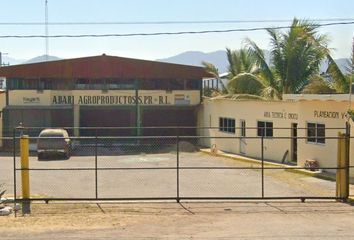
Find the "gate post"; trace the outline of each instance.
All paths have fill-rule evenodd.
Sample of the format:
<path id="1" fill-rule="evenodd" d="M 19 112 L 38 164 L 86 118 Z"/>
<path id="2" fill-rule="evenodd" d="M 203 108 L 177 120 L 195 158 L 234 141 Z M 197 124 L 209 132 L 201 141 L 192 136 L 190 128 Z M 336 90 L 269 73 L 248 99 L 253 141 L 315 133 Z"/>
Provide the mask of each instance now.
<path id="1" fill-rule="evenodd" d="M 28 135 L 23 135 L 20 140 L 20 144 L 21 164 L 21 172 L 22 192 L 22 196 L 23 200 L 22 205 L 22 213 L 25 214 L 29 214 L 31 213 L 30 204 L 30 195 L 29 174 L 29 139 Z"/>
<path id="2" fill-rule="evenodd" d="M 177 135 L 176 140 L 176 185 L 177 183 L 176 190 L 176 200 L 178 204 L 180 201 L 180 191 L 179 187 L 180 183 L 179 174 L 179 135 Z"/>
<path id="3" fill-rule="evenodd" d="M 98 197 L 98 168 L 97 170 L 98 166 L 98 143 L 97 130 L 96 128 L 95 139 L 95 198 L 97 201 Z"/>
<path id="4" fill-rule="evenodd" d="M 350 124 L 347 120 L 346 125 L 346 133 L 345 144 L 346 148 L 345 163 L 345 179 L 346 183 L 345 187 L 347 195 L 346 196 L 346 201 L 349 197 L 350 193 L 350 136 Z"/>
<path id="5" fill-rule="evenodd" d="M 17 175 L 16 166 L 16 128 L 13 128 L 13 173 L 14 179 L 13 177 L 14 183 L 13 181 L 14 191 L 14 208 L 15 210 L 17 199 L 17 182 L 16 173 Z M 16 210 L 15 212 L 15 218 L 16 216 Z"/>
<path id="6" fill-rule="evenodd" d="M 346 201 L 349 196 L 349 139 L 347 134 L 338 133 L 338 142 L 337 163 L 337 168 L 338 166 L 336 177 L 336 197 Z"/>
<path id="7" fill-rule="evenodd" d="M 261 183 L 262 191 L 261 193 L 263 199 L 264 197 L 264 137 L 262 134 L 261 139 Z"/>

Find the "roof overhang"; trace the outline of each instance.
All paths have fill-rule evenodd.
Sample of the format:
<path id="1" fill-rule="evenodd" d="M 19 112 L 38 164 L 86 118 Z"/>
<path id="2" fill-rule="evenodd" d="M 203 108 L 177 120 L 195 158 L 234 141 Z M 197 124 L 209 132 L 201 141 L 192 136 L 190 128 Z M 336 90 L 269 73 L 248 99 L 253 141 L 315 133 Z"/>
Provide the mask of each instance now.
<path id="1" fill-rule="evenodd" d="M 8 78 L 58 78 L 62 79 L 85 78 L 91 78 L 95 79 L 110 78 L 141 79 L 201 79 L 205 77 L 210 77 L 203 67 L 192 66 L 159 62 L 145 60 L 126 58 L 104 55 L 97 56 L 62 60 L 27 64 L 0 67 L 0 76 Z"/>

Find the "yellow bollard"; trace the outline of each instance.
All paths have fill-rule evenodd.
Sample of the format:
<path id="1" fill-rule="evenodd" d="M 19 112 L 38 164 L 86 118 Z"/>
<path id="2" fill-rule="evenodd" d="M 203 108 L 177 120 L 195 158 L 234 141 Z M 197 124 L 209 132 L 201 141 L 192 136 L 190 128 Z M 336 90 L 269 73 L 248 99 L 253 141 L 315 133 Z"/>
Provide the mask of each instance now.
<path id="1" fill-rule="evenodd" d="M 336 179 L 336 197 L 346 200 L 348 198 L 349 194 L 349 180 L 348 167 L 349 161 L 348 163 L 349 155 L 349 142 L 346 134 L 343 134 L 339 133 L 338 135 L 337 166 L 338 168 L 342 168 L 337 170 Z"/>
<path id="2" fill-rule="evenodd" d="M 21 172 L 22 192 L 22 197 L 23 201 L 22 208 L 22 213 L 25 214 L 29 214 L 30 212 L 30 200 L 29 202 L 30 196 L 29 173 L 29 139 L 28 135 L 23 135 L 20 140 L 20 144 L 21 164 Z"/>
<path id="3" fill-rule="evenodd" d="M 339 131 L 338 133 L 337 146 L 337 167 L 339 168 L 341 164 L 341 155 L 342 143 L 341 139 L 342 135 Z M 339 198 L 340 196 L 340 192 L 341 174 L 340 169 L 337 169 L 336 174 L 336 197 Z"/>

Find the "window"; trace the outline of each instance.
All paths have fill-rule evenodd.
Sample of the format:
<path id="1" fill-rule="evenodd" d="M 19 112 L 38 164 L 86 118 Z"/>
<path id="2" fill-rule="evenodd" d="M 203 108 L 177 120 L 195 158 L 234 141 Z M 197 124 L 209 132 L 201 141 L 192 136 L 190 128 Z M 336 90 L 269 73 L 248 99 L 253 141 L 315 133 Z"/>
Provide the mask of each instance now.
<path id="1" fill-rule="evenodd" d="M 245 120 L 241 120 L 240 122 L 241 128 L 241 134 L 240 132 L 241 137 L 246 137 L 246 124 Z"/>
<path id="2" fill-rule="evenodd" d="M 105 85 L 106 83 L 105 89 L 110 90 L 120 90 L 124 89 L 131 90 L 135 89 L 135 80 L 131 79 L 107 79 Z"/>
<path id="3" fill-rule="evenodd" d="M 220 117 L 219 120 L 219 131 L 224 132 L 231 133 L 235 133 L 235 119 L 228 118 L 224 118 Z"/>
<path id="4" fill-rule="evenodd" d="M 273 137 L 273 122 L 258 121 L 257 124 L 257 136 L 269 137 Z"/>
<path id="5" fill-rule="evenodd" d="M 80 78 L 76 80 L 75 89 L 83 90 L 84 89 L 88 89 L 89 87 L 89 81 L 88 79 Z"/>
<path id="6" fill-rule="evenodd" d="M 171 79 L 169 82 L 169 89 L 172 90 L 184 90 L 184 80 L 176 79 Z"/>
<path id="7" fill-rule="evenodd" d="M 307 142 L 324 144 L 325 142 L 325 124 L 313 123 L 307 123 Z"/>
<path id="8" fill-rule="evenodd" d="M 100 90 L 104 89 L 104 81 L 101 79 L 92 79 L 88 82 L 90 82 L 89 84 L 89 88 L 93 90 Z"/>
<path id="9" fill-rule="evenodd" d="M 45 89 L 45 83 L 43 79 L 39 79 L 38 86 L 37 85 L 37 90 L 40 90 L 41 91 Z"/>
<path id="10" fill-rule="evenodd" d="M 185 90 L 199 90 L 201 87 L 201 80 L 189 79 L 188 78 L 185 82 Z"/>

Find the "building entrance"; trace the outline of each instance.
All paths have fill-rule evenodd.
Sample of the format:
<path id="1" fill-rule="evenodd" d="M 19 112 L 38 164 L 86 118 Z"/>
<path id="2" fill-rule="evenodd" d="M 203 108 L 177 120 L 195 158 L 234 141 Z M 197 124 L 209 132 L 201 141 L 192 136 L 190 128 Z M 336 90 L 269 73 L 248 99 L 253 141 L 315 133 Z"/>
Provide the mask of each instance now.
<path id="1" fill-rule="evenodd" d="M 291 137 L 292 135 L 291 144 L 292 153 L 291 156 L 291 161 L 296 162 L 297 162 L 297 123 L 292 123 L 291 128 Z"/>

